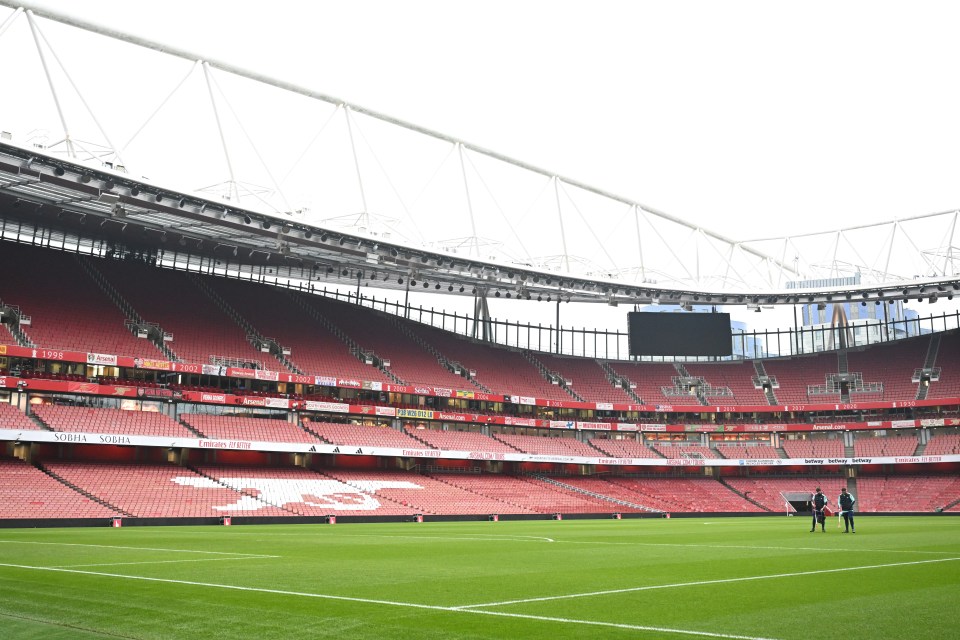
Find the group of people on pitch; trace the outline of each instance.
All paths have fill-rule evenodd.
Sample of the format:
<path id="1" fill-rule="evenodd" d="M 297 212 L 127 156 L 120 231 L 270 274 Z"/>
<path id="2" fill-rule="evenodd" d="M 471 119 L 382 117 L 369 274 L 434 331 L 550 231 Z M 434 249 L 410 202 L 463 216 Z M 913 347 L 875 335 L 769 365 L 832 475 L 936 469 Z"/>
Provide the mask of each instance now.
<path id="1" fill-rule="evenodd" d="M 840 492 L 838 503 L 845 526 L 844 534 L 850 532 L 855 533 L 854 522 L 854 504 L 856 500 L 852 495 L 848 493 L 846 487 L 842 487 Z M 815 532 L 818 522 L 825 533 L 825 511 L 829 503 L 828 499 L 823 493 L 820 487 L 817 487 L 815 493 L 812 497 L 810 502 L 813 512 L 813 518 L 811 532 Z"/>

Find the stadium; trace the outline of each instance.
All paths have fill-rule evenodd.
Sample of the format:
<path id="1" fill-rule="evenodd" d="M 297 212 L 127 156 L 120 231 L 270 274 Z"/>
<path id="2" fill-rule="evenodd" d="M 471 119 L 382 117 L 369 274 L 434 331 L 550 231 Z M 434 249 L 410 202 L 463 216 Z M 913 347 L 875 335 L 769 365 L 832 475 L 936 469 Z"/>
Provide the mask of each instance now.
<path id="1" fill-rule="evenodd" d="M 957 635 L 949 612 L 958 590 L 960 487 L 960 315 L 952 302 L 960 287 L 952 244 L 957 211 L 746 241 L 490 149 L 236 65 L 35 3 L 0 3 L 0 48 L 11 39 L 34 85 L 19 106 L 60 123 L 63 131 L 25 134 L 0 126 L 0 364 L 0 615 L 15 637 L 585 637 L 800 638 L 819 607 L 844 607 L 849 637 L 899 638 L 906 613 L 933 622 L 910 632 L 930 639 Z M 83 78 L 56 43 L 64 33 L 119 57 L 158 56 L 142 94 L 143 121 L 123 147 L 109 135 L 116 112 L 94 113 Z M 215 152 L 172 161 L 170 176 L 145 177 L 133 152 L 177 143 L 171 130 L 152 130 L 179 101 L 211 107 Z M 323 124 L 286 173 L 230 98 L 273 114 L 319 109 Z M 848 535 L 837 502 L 841 486 L 856 497 L 857 536 Z M 827 517 L 808 533 L 813 488 L 822 486 L 830 501 Z M 299 174 L 320 185 L 308 201 L 293 184 Z M 751 326 L 766 317 L 786 318 L 787 329 Z M 544 217 L 502 215 L 524 209 Z"/>

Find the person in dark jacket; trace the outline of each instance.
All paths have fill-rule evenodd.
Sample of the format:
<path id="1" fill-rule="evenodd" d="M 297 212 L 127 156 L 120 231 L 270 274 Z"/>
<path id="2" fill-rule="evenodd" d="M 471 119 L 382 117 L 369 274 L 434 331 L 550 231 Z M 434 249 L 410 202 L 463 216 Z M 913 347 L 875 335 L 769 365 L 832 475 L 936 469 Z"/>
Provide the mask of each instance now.
<path id="1" fill-rule="evenodd" d="M 810 502 L 813 513 L 812 527 L 810 532 L 814 532 L 818 523 L 820 524 L 823 532 L 825 532 L 825 510 L 828 503 L 828 499 L 823 493 L 820 487 L 817 487 L 815 493 L 812 497 Z"/>
<path id="2" fill-rule="evenodd" d="M 845 525 L 845 529 L 844 533 L 849 532 L 855 533 L 854 520 L 854 504 L 856 500 L 849 492 L 848 494 L 846 487 L 843 487 L 838 498 L 838 502 Z"/>

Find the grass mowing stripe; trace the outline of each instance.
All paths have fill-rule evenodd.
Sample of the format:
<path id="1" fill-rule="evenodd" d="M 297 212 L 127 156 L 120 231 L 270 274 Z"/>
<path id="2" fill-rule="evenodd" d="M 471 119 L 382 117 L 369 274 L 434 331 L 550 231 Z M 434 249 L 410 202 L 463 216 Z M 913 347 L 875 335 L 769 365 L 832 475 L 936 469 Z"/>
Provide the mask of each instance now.
<path id="1" fill-rule="evenodd" d="M 245 556 L 240 557 L 226 558 L 205 558 L 193 559 L 171 560 L 144 561 L 86 564 L 64 565 L 55 565 L 50 568 L 71 568 L 92 567 L 115 566 L 142 565 L 165 564 L 195 562 L 208 562 L 229 561 L 246 560 L 266 558 L 277 558 L 277 556 Z"/>
<path id="2" fill-rule="evenodd" d="M 924 560 L 896 563 L 839 568 L 743 577 L 646 586 L 572 594 L 557 595 L 497 602 L 457 606 L 452 609 L 463 609 L 482 608 L 579 598 L 673 588 L 763 580 L 790 577 L 795 577 L 852 571 L 897 567 L 954 561 L 960 560 L 960 557 Z"/>
<path id="3" fill-rule="evenodd" d="M 761 551 L 766 550 L 833 552 L 867 552 L 915 554 L 936 554 L 943 555 L 947 552 L 916 550 L 900 550 L 853 548 L 794 547 L 761 545 L 722 545 L 687 543 L 652 543 L 638 542 L 578 541 L 556 540 L 556 543 L 591 545 L 634 546 L 665 547 L 700 548 L 719 549 L 741 549 Z"/>
<path id="4" fill-rule="evenodd" d="M 221 555 L 242 556 L 266 558 L 277 558 L 281 556 L 272 556 L 260 554 L 248 554 L 236 552 L 228 552 L 182 549 L 157 548 L 94 544 L 33 541 L 5 540 L 0 540 L 0 543 L 7 544 L 22 544 L 63 546 L 86 547 L 114 549 L 119 549 L 141 551 L 153 551 Z"/>
<path id="5" fill-rule="evenodd" d="M 6 618 L 28 622 L 35 623 L 46 626 L 85 632 L 92 635 L 116 638 L 122 638 L 128 640 L 137 640 L 134 636 L 123 635 L 69 624 L 56 622 L 25 616 L 6 613 L 0 613 L 0 618 Z"/>
<path id="6" fill-rule="evenodd" d="M 233 585 L 108 573 L 60 568 L 0 563 L 0 567 L 29 570 L 57 572 L 172 584 L 271 594 L 334 600 L 457 613 L 461 613 L 562 623 L 623 629 L 727 639 L 725 640 L 774 640 L 769 638 L 660 627 L 552 617 L 480 610 L 461 607 L 450 607 L 351 597 Z"/>

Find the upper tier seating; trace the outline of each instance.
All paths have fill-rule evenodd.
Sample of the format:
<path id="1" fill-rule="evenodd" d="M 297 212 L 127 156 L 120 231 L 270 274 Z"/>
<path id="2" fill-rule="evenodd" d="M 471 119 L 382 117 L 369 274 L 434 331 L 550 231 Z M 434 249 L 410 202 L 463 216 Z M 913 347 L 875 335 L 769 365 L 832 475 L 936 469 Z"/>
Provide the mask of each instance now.
<path id="1" fill-rule="evenodd" d="M 374 366 L 365 364 L 350 352 L 348 345 L 333 333 L 303 306 L 321 308 L 328 302 L 307 294 L 285 291 L 271 286 L 231 280 L 209 279 L 209 283 L 225 301 L 253 325 L 262 337 L 275 339 L 279 345 L 290 349 L 289 361 L 306 374 L 331 376 L 346 379 L 393 382 Z"/>
<path id="2" fill-rule="evenodd" d="M 278 419 L 223 416 L 217 416 L 206 414 L 181 414 L 181 420 L 207 438 L 268 442 L 317 443 L 319 439 L 296 425 Z"/>
<path id="3" fill-rule="evenodd" d="M 675 379 L 681 376 L 672 364 L 655 363 L 612 362 L 608 364 L 619 375 L 626 378 L 637 386 L 633 390 L 646 405 L 658 405 L 662 404 L 682 406 L 697 405 L 701 404 L 697 397 L 677 388 Z M 680 395 L 669 395 L 664 394 L 664 388 L 680 391 Z"/>
<path id="4" fill-rule="evenodd" d="M 662 457 L 652 449 L 640 441 L 632 439 L 619 439 L 594 438 L 588 441 L 591 446 L 612 457 L 633 458 L 658 458 Z"/>
<path id="5" fill-rule="evenodd" d="M 6 304 L 18 306 L 22 314 L 32 316 L 32 324 L 21 327 L 35 344 L 47 349 L 76 351 L 156 358 L 163 356 L 150 341 L 136 338 L 125 326 L 125 316 L 96 283 L 78 264 L 78 260 L 89 260 L 65 253 L 25 247 L 15 243 L 3 242 L 0 252 L 0 266 L 8 273 L 17 273 L 29 265 L 30 277 L 7 277 L 0 288 L 0 299 Z M 90 260 L 90 264 L 98 267 L 107 261 Z"/>
<path id="6" fill-rule="evenodd" d="M 565 437 L 561 436 L 549 437 L 534 435 L 521 435 L 501 433 L 496 433 L 493 437 L 516 449 L 527 453 L 541 455 L 598 457 L 601 452 L 571 437 Z"/>
<path id="7" fill-rule="evenodd" d="M 262 361 L 263 354 L 247 342 L 245 331 L 201 290 L 186 273 L 171 271 L 160 272 L 144 264 L 106 261 L 100 268 L 108 280 L 133 307 L 146 322 L 157 323 L 166 332 L 172 333 L 174 341 L 165 343 L 183 362 L 211 364 L 211 356 L 228 358 L 240 363 L 254 363 Z M 274 370 L 280 367 L 271 365 Z"/>
<path id="8" fill-rule="evenodd" d="M 375 353 L 379 358 L 391 361 L 390 371 L 407 384 L 436 386 L 453 389 L 470 389 L 474 386 L 465 378 L 454 374 L 439 363 L 437 358 L 400 329 L 396 318 L 356 306 L 318 298 L 312 303 L 316 308 L 349 336 L 365 351 Z"/>
<path id="9" fill-rule="evenodd" d="M 754 387 L 753 379 L 756 373 L 752 362 L 735 362 L 733 363 L 720 363 L 712 365 L 693 363 L 684 364 L 688 373 L 694 377 L 702 377 L 707 384 L 713 389 L 727 388 L 733 395 L 721 395 L 707 391 L 704 395 L 710 404 L 721 405 L 744 405 L 761 406 L 769 404 L 763 390 Z"/>
<path id="10" fill-rule="evenodd" d="M 844 457 L 845 453 L 843 442 L 839 439 L 821 439 L 794 440 L 782 440 L 781 445 L 789 458 L 799 459 L 800 458 L 807 458 Z"/>
<path id="11" fill-rule="evenodd" d="M 412 437 L 425 443 L 427 447 L 449 451 L 464 451 L 502 453 L 517 453 L 517 450 L 500 441 L 477 432 L 449 430 L 445 431 L 422 429 L 416 429 L 410 426 L 404 426 L 405 432 Z"/>
<path id="12" fill-rule="evenodd" d="M 422 340 L 433 345 L 448 361 L 458 363 L 467 370 L 475 370 L 477 381 L 496 394 L 506 394 L 565 401 L 571 401 L 575 399 L 557 385 L 553 385 L 543 377 L 538 369 L 518 351 L 496 346 L 479 343 L 455 334 L 417 323 L 409 323 L 408 328 Z"/>
<path id="13" fill-rule="evenodd" d="M 825 386 L 828 374 L 837 374 L 838 368 L 837 353 L 827 353 L 811 356 L 805 356 L 789 359 L 764 360 L 764 367 L 768 375 L 776 378 L 779 387 L 772 389 L 779 404 L 835 403 L 840 400 L 840 393 L 808 394 L 810 386 Z"/>
<path id="14" fill-rule="evenodd" d="M 215 483 L 186 468 L 168 464 L 46 461 L 43 465 L 52 472 L 93 495 L 118 508 L 137 517 L 217 517 L 225 515 L 246 515 L 275 516 L 292 514 L 262 502 L 251 496 L 243 496 L 235 490 Z M 238 504 L 242 498 L 245 508 L 240 510 L 225 510 L 216 508 Z"/>
<path id="15" fill-rule="evenodd" d="M 623 404 L 636 404 L 635 400 L 625 391 L 608 380 L 608 375 L 596 361 L 582 358 L 566 358 L 543 353 L 535 353 L 534 355 L 549 371 L 560 374 L 563 378 L 571 383 L 570 388 L 585 401 L 590 402 L 618 403 Z"/>
<path id="16" fill-rule="evenodd" d="M 66 431 L 107 434 L 151 436 L 182 438 L 195 438 L 195 434 L 165 415 L 154 412 L 53 405 L 34 405 L 33 414 L 54 431 Z"/>
<path id="17" fill-rule="evenodd" d="M 373 446 L 395 448 L 418 449 L 431 448 L 403 432 L 389 427 L 307 421 L 305 418 L 304 423 L 306 428 L 320 436 L 324 440 L 335 445 L 362 446 L 369 447 Z"/>
<path id="18" fill-rule="evenodd" d="M 25 430 L 40 430 L 41 427 L 13 405 L 0 402 L 0 429 Z"/>
<path id="19" fill-rule="evenodd" d="M 938 382 L 930 382 L 927 398 L 953 398 L 960 397 L 960 332 L 954 332 L 949 334 L 943 334 L 934 366 L 940 368 L 940 377 Z"/>
<path id="20" fill-rule="evenodd" d="M 871 394 L 851 393 L 851 402 L 862 402 L 868 399 L 888 401 L 915 400 L 919 384 L 911 380 L 914 370 L 922 367 L 930 341 L 929 337 L 925 336 L 887 345 L 859 350 L 851 350 L 847 352 L 848 372 L 860 374 L 864 383 L 879 382 L 883 384 L 883 396 L 878 398 Z"/>
<path id="21" fill-rule="evenodd" d="M 35 467 L 20 460 L 0 455 L 0 519 L 23 518 L 107 518 L 119 515 L 119 513 L 93 500 Z"/>

